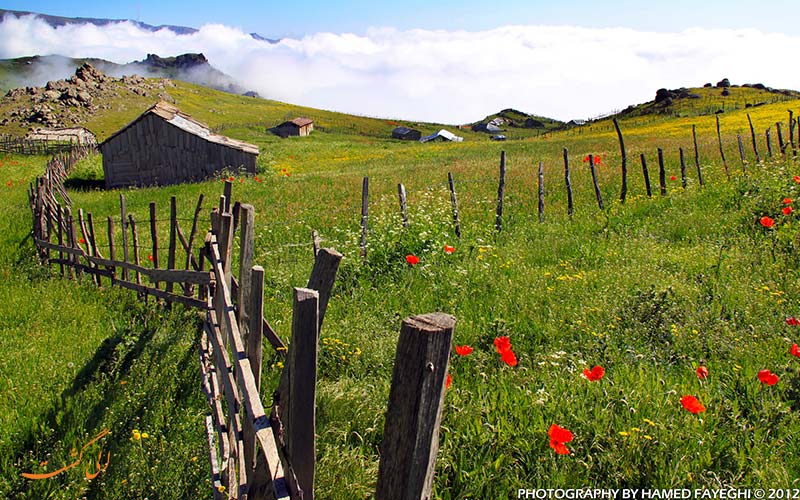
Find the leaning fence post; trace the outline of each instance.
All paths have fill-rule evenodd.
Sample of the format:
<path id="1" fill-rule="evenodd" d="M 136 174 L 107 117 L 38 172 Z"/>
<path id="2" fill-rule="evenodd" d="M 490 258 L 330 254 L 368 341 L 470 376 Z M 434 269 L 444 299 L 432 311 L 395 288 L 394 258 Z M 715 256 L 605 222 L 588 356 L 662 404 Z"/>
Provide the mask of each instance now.
<path id="1" fill-rule="evenodd" d="M 541 160 L 539 164 L 538 177 L 538 207 L 539 221 L 544 223 L 545 196 L 544 185 L 544 164 Z"/>
<path id="2" fill-rule="evenodd" d="M 725 158 L 722 140 L 721 138 L 720 125 L 719 115 L 716 115 L 716 128 L 717 132 L 719 149 L 725 172 L 728 179 L 730 179 L 730 174 L 727 163 Z"/>
<path id="3" fill-rule="evenodd" d="M 315 431 L 316 389 L 318 340 L 318 291 L 306 288 L 294 288 L 292 338 L 287 361 L 288 383 L 288 404 L 285 409 L 286 421 L 286 443 L 293 468 L 305 500 L 314 498 L 315 456 L 316 452 Z"/>
<path id="4" fill-rule="evenodd" d="M 746 166 L 747 162 L 746 157 L 744 146 L 742 138 L 740 134 L 737 134 L 737 139 L 740 158 L 740 159 L 742 163 L 742 168 L 746 173 Z"/>
<path id="5" fill-rule="evenodd" d="M 445 381 L 448 373 L 450 350 L 456 318 L 443 313 L 433 313 L 407 318 L 403 321 L 399 337 L 385 423 L 375 498 L 379 500 L 405 500 L 430 498 L 438 448 L 438 437 L 445 391 Z"/>
<path id="6" fill-rule="evenodd" d="M 757 146 L 756 137 L 751 117 L 748 112 L 747 116 L 751 133 L 752 144 L 756 159 L 757 164 L 761 162 L 760 155 Z"/>
<path id="7" fill-rule="evenodd" d="M 771 134 L 771 127 L 768 127 L 765 132 L 765 140 L 767 148 L 768 157 L 772 159 L 773 153 Z"/>
<path id="8" fill-rule="evenodd" d="M 776 128 L 779 148 L 782 156 L 785 154 L 785 144 L 782 131 L 782 126 L 781 122 L 776 122 Z"/>
<path id="9" fill-rule="evenodd" d="M 149 205 L 150 215 L 150 229 L 152 245 L 152 261 L 154 269 L 158 269 L 159 263 L 157 222 L 156 203 L 151 201 Z M 154 286 L 157 290 L 159 287 L 159 281 L 154 282 Z"/>
<path id="10" fill-rule="evenodd" d="M 686 167 L 685 162 L 684 151 L 682 147 L 679 147 L 680 170 L 681 174 L 682 187 L 684 190 L 687 188 L 687 184 Z"/>
<path id="11" fill-rule="evenodd" d="M 263 334 L 263 309 L 264 269 L 260 266 L 252 266 L 251 271 L 251 283 L 250 302 L 248 306 L 250 312 L 249 323 L 249 337 L 243 340 L 245 344 L 247 357 L 253 372 L 256 388 L 260 395 L 262 362 L 263 356 L 262 344 Z M 255 466 L 256 446 L 255 430 L 248 421 L 244 428 L 244 453 L 249 475 Z"/>
<path id="12" fill-rule="evenodd" d="M 398 185 L 398 193 L 400 209 L 403 227 L 406 228 L 409 226 L 408 217 L 407 206 L 406 191 L 404 186 L 401 182 Z"/>
<path id="13" fill-rule="evenodd" d="M 139 243 L 137 229 L 135 221 L 133 214 L 128 214 L 128 220 L 132 235 L 133 243 L 133 256 L 135 265 L 138 267 L 140 266 L 139 248 Z M 142 285 L 141 273 L 136 270 L 136 280 L 137 284 Z"/>
<path id="14" fill-rule="evenodd" d="M 361 223 L 360 256 L 364 259 L 366 259 L 367 251 L 366 244 L 367 246 L 368 216 L 368 200 L 369 178 L 364 176 L 362 183 L 362 196 L 361 219 Z"/>
<path id="15" fill-rule="evenodd" d="M 697 140 L 696 130 L 696 126 L 692 124 L 692 129 L 694 152 L 694 159 L 698 177 L 698 181 L 701 187 L 704 186 L 704 181 L 700 164 L 699 157 L 699 152 Z"/>
<path id="16" fill-rule="evenodd" d="M 666 181 L 666 175 L 663 156 L 663 151 L 661 148 L 657 148 L 658 161 L 659 165 L 659 178 L 660 192 L 661 196 L 665 196 L 667 194 Z"/>
<path id="17" fill-rule="evenodd" d="M 123 262 L 127 265 L 129 261 L 127 227 L 128 222 L 127 218 L 126 203 L 124 194 L 120 193 L 119 197 L 120 199 L 120 203 L 121 219 L 120 217 L 122 236 L 122 246 Z M 128 280 L 129 276 L 127 267 L 123 265 L 122 272 L 122 280 Z"/>
<path id="18" fill-rule="evenodd" d="M 452 210 L 455 233 L 459 240 L 461 236 L 461 232 L 459 214 L 457 198 L 455 189 L 453 176 L 451 172 L 448 172 L 448 181 L 450 193 Z"/>
<path id="19" fill-rule="evenodd" d="M 333 288 L 340 263 L 343 257 L 342 254 L 331 248 L 320 249 L 316 256 L 315 262 L 307 283 L 306 288 L 316 290 L 319 294 L 319 330 L 321 330 L 327 307 Z"/>
<path id="20" fill-rule="evenodd" d="M 171 195 L 170 202 L 170 221 L 169 244 L 167 269 L 171 270 L 175 269 L 177 238 L 177 216 L 176 197 Z M 166 293 L 172 293 L 173 289 L 173 281 L 167 281 L 166 286 Z"/>
<path id="21" fill-rule="evenodd" d="M 109 260 L 114 262 L 115 258 L 114 230 L 113 218 L 107 215 L 107 229 L 109 244 Z M 116 267 L 113 265 L 107 267 L 107 269 L 110 273 L 110 281 L 112 286 L 114 285 L 116 272 Z"/>
<path id="22" fill-rule="evenodd" d="M 599 206 L 600 210 L 604 210 L 604 205 L 601 192 L 599 187 L 596 170 L 594 163 L 594 157 L 591 153 L 590 155 L 588 155 L 591 173 L 592 179 L 597 201 Z"/>
<path id="23" fill-rule="evenodd" d="M 627 188 L 627 157 L 623 137 L 617 118 L 613 118 L 613 123 L 618 136 L 622 160 L 621 172 L 622 178 L 622 183 L 620 195 L 620 200 L 623 204 L 626 200 Z"/>
<path id="24" fill-rule="evenodd" d="M 645 182 L 646 192 L 648 198 L 652 197 L 651 183 L 650 182 L 648 167 L 647 166 L 645 154 L 641 152 L 640 156 L 644 181 Z"/>
<path id="25" fill-rule="evenodd" d="M 564 169 L 565 183 L 567 192 L 568 206 L 568 216 L 571 218 L 574 212 L 573 207 L 573 195 L 570 177 L 569 165 L 568 152 L 567 148 L 563 148 Z"/>
<path id="26" fill-rule="evenodd" d="M 502 229 L 503 207 L 505 187 L 506 167 L 506 156 L 505 151 L 501 151 L 500 165 L 499 170 L 499 178 L 496 213 L 496 231 L 500 232 Z"/>

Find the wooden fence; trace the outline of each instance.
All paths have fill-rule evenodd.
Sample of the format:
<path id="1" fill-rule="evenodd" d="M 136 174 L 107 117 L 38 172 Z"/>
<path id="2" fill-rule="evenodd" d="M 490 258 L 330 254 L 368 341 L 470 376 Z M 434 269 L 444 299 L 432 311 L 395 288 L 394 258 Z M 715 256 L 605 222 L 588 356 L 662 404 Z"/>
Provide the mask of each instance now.
<path id="1" fill-rule="evenodd" d="M 31 139 L 7 135 L 0 135 L 0 153 L 11 153 L 27 155 L 53 155 L 72 152 L 77 149 L 86 147 L 95 148 L 97 145 L 90 145 L 82 144 L 72 141 L 60 141 L 40 139 Z"/>
<path id="2" fill-rule="evenodd" d="M 79 209 L 76 218 L 63 185 L 64 174 L 76 160 L 71 156 L 50 160 L 45 175 L 36 179 L 29 192 L 33 221 L 33 236 L 42 263 L 58 265 L 62 275 L 90 280 L 99 287 L 108 284 L 134 290 L 145 300 L 149 296 L 203 310 L 205 317 L 198 353 L 202 377 L 201 386 L 210 408 L 205 427 L 214 499 L 313 499 L 316 458 L 315 428 L 317 360 L 320 332 L 342 255 L 332 249 L 319 249 L 315 238 L 315 263 L 305 288 L 294 288 L 292 338 L 288 348 L 263 316 L 264 269 L 253 264 L 255 217 L 253 206 L 231 201 L 232 183 L 226 182 L 219 204 L 210 211 L 210 229 L 201 245 L 194 245 L 204 201 L 200 195 L 187 239 L 178 221 L 176 197 L 171 197 L 166 267 L 161 267 L 163 248 L 159 247 L 156 203 L 150 203 L 150 242 L 141 239 L 134 216 L 128 213 L 124 194 L 120 194 L 119 234 L 113 216 L 106 217 L 107 237 L 102 245 L 91 214 Z M 439 313 L 406 318 L 402 323 L 381 451 L 376 499 L 395 499 L 430 496 L 455 318 Z M 286 363 L 275 391 L 261 388 L 262 344 L 264 336 L 276 351 L 286 353 Z M 236 276 L 231 267 L 234 241 L 238 233 L 239 269 Z M 147 266 L 141 263 L 141 248 L 151 248 Z M 263 393 L 274 395 L 265 407 Z"/>

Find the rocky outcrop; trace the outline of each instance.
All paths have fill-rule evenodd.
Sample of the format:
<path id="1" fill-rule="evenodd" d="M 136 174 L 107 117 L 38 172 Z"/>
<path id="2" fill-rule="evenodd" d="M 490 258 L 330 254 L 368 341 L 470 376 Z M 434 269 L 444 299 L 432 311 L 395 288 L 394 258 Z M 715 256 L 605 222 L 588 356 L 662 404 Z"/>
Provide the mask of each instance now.
<path id="1" fill-rule="evenodd" d="M 140 76 L 127 76 L 117 79 L 103 73 L 90 64 L 86 63 L 76 69 L 74 76 L 68 79 L 49 81 L 44 87 L 33 87 L 10 89 L 2 100 L 17 104 L 5 119 L 7 124 L 11 122 L 18 122 L 24 125 L 40 124 L 49 127 L 61 127 L 81 123 L 90 115 L 98 111 L 99 107 L 95 105 L 95 101 L 122 96 L 126 92 L 142 96 L 157 95 L 163 99 L 174 102 L 171 96 L 166 92 L 166 88 L 175 86 L 170 80 L 162 79 L 155 83 Z"/>

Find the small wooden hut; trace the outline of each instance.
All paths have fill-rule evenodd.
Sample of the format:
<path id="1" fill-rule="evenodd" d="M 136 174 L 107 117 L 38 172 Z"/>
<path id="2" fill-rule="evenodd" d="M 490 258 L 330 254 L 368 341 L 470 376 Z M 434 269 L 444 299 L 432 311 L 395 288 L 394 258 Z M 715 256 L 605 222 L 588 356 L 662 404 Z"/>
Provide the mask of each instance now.
<path id="1" fill-rule="evenodd" d="M 166 185 L 201 181 L 224 169 L 241 170 L 251 173 L 256 173 L 256 157 L 260 154 L 257 146 L 212 133 L 209 127 L 183 113 L 173 105 L 160 101 L 147 110 L 132 122 L 105 140 L 99 146 L 103 156 L 103 165 L 106 188 L 133 186 Z"/>
<path id="2" fill-rule="evenodd" d="M 397 126 L 392 132 L 392 138 L 404 140 L 408 140 L 417 141 L 421 138 L 421 131 L 402 126 Z"/>
<path id="3" fill-rule="evenodd" d="M 314 130 L 313 122 L 310 118 L 299 117 L 292 120 L 284 122 L 270 129 L 272 133 L 281 137 L 285 138 L 289 136 L 308 136 Z"/>
<path id="4" fill-rule="evenodd" d="M 85 128 L 81 127 L 73 128 L 58 128 L 54 129 L 36 128 L 30 130 L 25 139 L 34 141 L 66 143 L 70 143 L 79 146 L 96 146 L 97 144 L 94 134 Z"/>

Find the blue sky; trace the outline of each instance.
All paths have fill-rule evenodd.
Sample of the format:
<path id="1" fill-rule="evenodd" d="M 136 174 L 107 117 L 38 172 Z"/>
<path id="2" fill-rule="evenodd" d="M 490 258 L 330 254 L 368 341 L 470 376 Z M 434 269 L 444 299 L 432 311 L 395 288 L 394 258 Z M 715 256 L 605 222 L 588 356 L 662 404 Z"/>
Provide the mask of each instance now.
<path id="1" fill-rule="evenodd" d="M 667 2 L 620 0 L 605 1 L 575 0 L 507 0 L 495 3 L 484 0 L 407 0 L 403 2 L 308 0 L 301 2 L 272 1 L 248 2 L 237 0 L 196 0 L 190 3 L 144 0 L 111 2 L 47 0 L 17 0 L 3 2 L 2 7 L 13 10 L 25 10 L 72 17 L 94 17 L 136 19 L 149 24 L 168 24 L 198 27 L 207 23 L 220 23 L 239 28 L 246 32 L 257 32 L 267 37 L 299 36 L 320 32 L 364 34 L 369 27 L 392 27 L 402 30 L 415 29 L 479 31 L 513 24 L 536 25 L 572 25 L 595 28 L 610 27 L 625 27 L 643 31 L 674 32 L 694 27 L 713 28 L 753 28 L 766 32 L 793 33 L 800 18 L 800 2 L 785 0 L 761 2 L 734 0 L 672 0 Z"/>

